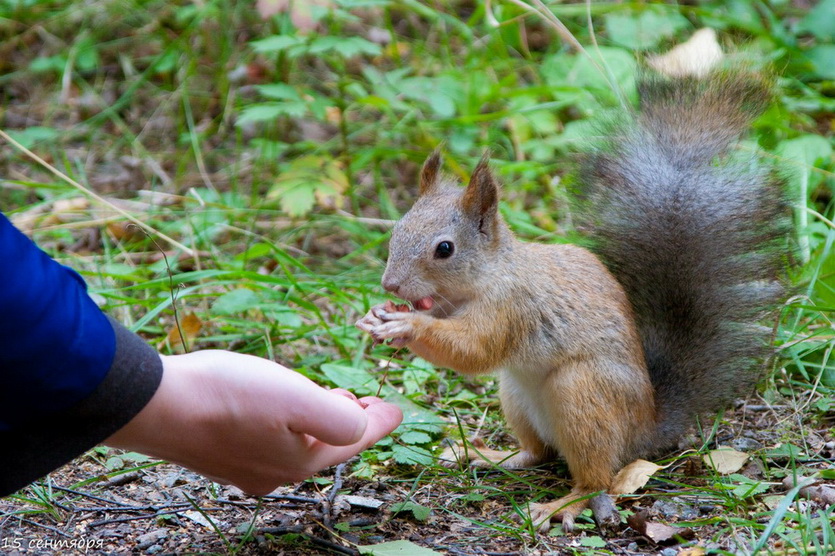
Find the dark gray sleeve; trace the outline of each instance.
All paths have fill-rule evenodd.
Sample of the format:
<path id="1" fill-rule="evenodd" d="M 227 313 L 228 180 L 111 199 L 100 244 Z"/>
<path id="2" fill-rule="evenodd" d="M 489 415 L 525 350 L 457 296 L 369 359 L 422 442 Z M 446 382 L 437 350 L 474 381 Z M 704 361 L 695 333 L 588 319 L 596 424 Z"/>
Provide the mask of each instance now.
<path id="1" fill-rule="evenodd" d="M 133 418 L 148 403 L 158 387 L 162 377 L 162 362 L 157 352 L 139 337 L 111 318 L 110 322 L 116 335 L 116 349 L 112 366 L 105 378 L 91 395 L 66 411 L 37 420 L 15 429 L 0 432 L 0 496 L 11 494 L 97 445 L 114 433 Z"/>

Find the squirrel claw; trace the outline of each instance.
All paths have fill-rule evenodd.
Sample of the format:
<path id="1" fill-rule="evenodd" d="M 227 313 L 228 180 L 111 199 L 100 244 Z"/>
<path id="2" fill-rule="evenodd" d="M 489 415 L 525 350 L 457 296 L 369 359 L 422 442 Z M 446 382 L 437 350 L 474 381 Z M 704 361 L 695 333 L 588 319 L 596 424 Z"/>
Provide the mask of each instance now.
<path id="1" fill-rule="evenodd" d="M 411 312 L 404 311 L 404 306 L 398 306 L 390 302 L 372 307 L 365 316 L 358 320 L 355 324 L 358 328 L 370 334 L 376 343 L 382 343 L 389 339 L 393 347 L 403 347 L 410 341 L 413 334 L 413 326 L 411 320 L 415 314 Z"/>
<path id="2" fill-rule="evenodd" d="M 557 501 L 544 504 L 531 504 L 530 511 L 531 520 L 536 527 L 537 531 L 541 533 L 546 533 L 552 528 L 552 523 L 561 522 L 563 531 L 568 534 L 573 531 L 575 522 L 575 517 L 580 514 L 585 506 L 577 508 L 573 507 L 581 504 L 577 503 L 555 511 L 556 508 L 560 508 L 564 504 L 560 498 Z"/>

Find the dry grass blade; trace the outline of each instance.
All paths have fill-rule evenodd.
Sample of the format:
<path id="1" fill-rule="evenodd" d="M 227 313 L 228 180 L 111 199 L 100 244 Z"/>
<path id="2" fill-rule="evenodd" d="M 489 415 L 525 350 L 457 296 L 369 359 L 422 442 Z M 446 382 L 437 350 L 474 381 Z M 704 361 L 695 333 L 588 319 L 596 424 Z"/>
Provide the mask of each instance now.
<path id="1" fill-rule="evenodd" d="M 0 129 L 0 136 L 10 144 L 47 170 L 84 194 L 98 202 L 123 216 L 150 234 L 160 237 L 174 246 L 193 256 L 195 251 L 167 235 L 157 230 L 143 222 L 138 218 L 110 202 L 100 195 L 90 190 L 60 171 L 14 139 L 4 131 Z"/>

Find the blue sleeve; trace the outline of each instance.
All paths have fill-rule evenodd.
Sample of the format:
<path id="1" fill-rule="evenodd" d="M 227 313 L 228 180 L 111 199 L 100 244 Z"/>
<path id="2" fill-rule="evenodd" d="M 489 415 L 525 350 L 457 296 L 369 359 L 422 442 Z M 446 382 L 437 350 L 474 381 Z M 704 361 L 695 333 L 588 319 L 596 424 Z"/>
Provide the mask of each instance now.
<path id="1" fill-rule="evenodd" d="M 111 324 L 87 293 L 85 284 L 77 273 L 55 262 L 0 214 L 0 294 L 0 432 L 38 418 L 58 413 L 76 404 L 91 394 L 104 379 L 113 362 L 115 350 L 115 334 Z"/>
<path id="2" fill-rule="evenodd" d="M 112 435 L 141 411 L 156 392 L 163 375 L 162 361 L 158 353 L 138 336 L 114 320 L 104 315 L 87 294 L 84 282 L 75 272 L 53 261 L 0 214 L 0 372 L 0 497 L 10 494 L 82 454 Z"/>
<path id="3" fill-rule="evenodd" d="M 113 361 L 116 339 L 109 321 L 89 296 L 84 282 L 76 272 L 55 262 L 0 214 L 0 278 L 0 430 L 5 430 L 38 417 L 62 411 L 84 399 L 102 382 Z"/>

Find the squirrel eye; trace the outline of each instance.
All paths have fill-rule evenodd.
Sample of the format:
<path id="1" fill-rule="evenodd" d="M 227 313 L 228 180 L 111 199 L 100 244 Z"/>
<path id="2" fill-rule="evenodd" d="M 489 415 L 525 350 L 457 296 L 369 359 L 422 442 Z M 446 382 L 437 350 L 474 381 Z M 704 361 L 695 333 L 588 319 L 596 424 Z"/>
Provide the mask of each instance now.
<path id="1" fill-rule="evenodd" d="M 435 252 L 435 258 L 439 258 L 443 259 L 448 258 L 453 254 L 454 250 L 454 246 L 452 242 L 446 241 L 441 241 L 437 246 Z"/>

